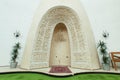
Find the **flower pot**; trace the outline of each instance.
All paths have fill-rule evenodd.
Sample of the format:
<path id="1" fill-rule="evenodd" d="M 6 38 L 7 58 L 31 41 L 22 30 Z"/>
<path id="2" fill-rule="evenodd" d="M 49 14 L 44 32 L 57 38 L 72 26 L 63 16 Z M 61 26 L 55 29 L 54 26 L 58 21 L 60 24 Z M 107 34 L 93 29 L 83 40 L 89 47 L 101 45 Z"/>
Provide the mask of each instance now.
<path id="1" fill-rule="evenodd" d="M 11 62 L 10 64 L 10 68 L 16 68 L 18 63 L 19 62 Z"/>
<path id="2" fill-rule="evenodd" d="M 106 64 L 104 63 L 102 64 L 103 70 L 105 70 L 109 71 L 110 69 L 110 64 Z"/>

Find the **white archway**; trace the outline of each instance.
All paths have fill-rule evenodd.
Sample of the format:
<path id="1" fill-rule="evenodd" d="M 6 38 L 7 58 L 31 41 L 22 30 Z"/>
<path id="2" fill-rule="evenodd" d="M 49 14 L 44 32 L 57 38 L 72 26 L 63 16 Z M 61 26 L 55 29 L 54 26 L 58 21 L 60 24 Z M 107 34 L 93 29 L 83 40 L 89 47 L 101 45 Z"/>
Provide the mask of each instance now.
<path id="1" fill-rule="evenodd" d="M 70 38 L 71 55 L 71 65 L 73 64 L 73 67 L 75 64 L 73 63 L 77 62 L 82 62 L 80 61 L 85 62 L 83 63 L 87 65 L 84 65 L 84 66 L 88 67 L 91 60 L 90 59 L 90 54 L 86 54 L 90 52 L 89 51 L 86 43 L 87 43 L 85 38 L 85 34 L 83 32 L 81 26 L 80 28 L 80 23 L 77 15 L 73 10 L 67 7 L 63 6 L 58 6 L 54 7 L 48 10 L 46 14 L 43 17 L 40 23 L 35 36 L 36 36 L 34 47 L 32 55 L 32 62 L 37 62 L 39 63 L 40 61 L 45 63 L 42 63 L 47 66 L 49 66 L 49 61 L 50 51 L 52 36 L 53 30 L 54 32 L 55 25 L 61 22 L 61 23 L 65 23 L 68 30 L 68 34 Z M 76 65 L 75 67 L 80 66 L 78 67 L 83 66 L 83 65 L 82 65 Z M 47 56 L 46 58 L 43 56 Z M 42 59 L 43 57 L 45 59 Z M 35 66 L 36 66 L 36 65 L 32 64 Z M 41 56 L 42 58 L 40 58 Z M 40 64 L 36 64 L 38 65 Z M 86 57 L 87 56 L 89 57 Z"/>
<path id="2" fill-rule="evenodd" d="M 68 31 L 69 39 L 70 39 L 71 63 L 71 67 L 79 68 L 90 69 L 95 69 L 99 68 L 99 65 L 97 53 L 96 49 L 95 44 L 94 38 L 87 18 L 81 18 L 80 17 L 74 10 L 68 7 L 64 6 L 57 6 L 50 8 L 44 15 L 41 19 L 39 23 L 40 24 L 35 24 L 33 25 L 31 30 L 33 30 L 34 31 L 29 31 L 33 33 L 29 33 L 28 40 L 26 46 L 25 51 L 22 62 L 21 67 L 24 68 L 29 69 L 40 68 L 49 67 L 49 60 L 50 52 L 52 37 L 53 32 L 55 28 L 55 25 L 59 23 L 63 23 L 65 24 Z M 89 24 L 86 26 L 84 26 L 84 24 Z M 94 54 L 95 58 L 93 60 L 93 56 Z M 86 23 L 82 23 L 85 22 L 86 20 Z M 84 14 L 83 14 L 81 15 L 86 15 Z M 81 20 L 83 19 L 83 21 Z M 32 41 L 29 41 L 30 40 Z"/>

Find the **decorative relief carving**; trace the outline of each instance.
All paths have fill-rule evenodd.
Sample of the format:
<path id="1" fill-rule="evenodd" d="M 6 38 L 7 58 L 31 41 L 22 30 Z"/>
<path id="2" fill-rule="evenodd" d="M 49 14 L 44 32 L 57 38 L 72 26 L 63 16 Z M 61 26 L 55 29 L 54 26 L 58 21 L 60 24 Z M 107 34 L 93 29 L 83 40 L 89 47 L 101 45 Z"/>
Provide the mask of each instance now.
<path id="1" fill-rule="evenodd" d="M 89 58 L 85 56 L 87 56 L 85 53 L 87 52 L 83 52 L 79 53 L 75 53 L 74 55 L 76 63 L 77 62 L 89 60 L 87 59 Z M 85 59 L 86 59 L 87 60 L 85 60 Z"/>
<path id="2" fill-rule="evenodd" d="M 47 61 L 46 56 L 47 56 L 49 55 L 47 54 L 51 52 L 49 52 L 47 51 L 49 51 L 50 48 L 48 47 L 52 44 L 50 44 L 51 36 L 49 36 L 53 34 L 53 30 L 55 27 L 56 26 L 51 26 L 52 24 L 56 25 L 57 23 L 64 22 L 64 23 L 68 29 L 69 31 L 68 30 L 70 37 L 69 35 L 69 39 L 71 43 L 71 49 L 72 51 L 70 52 L 75 52 L 79 51 L 81 53 L 72 53 L 72 56 L 73 54 L 75 60 L 73 61 L 78 62 L 82 61 L 86 62 L 86 66 L 88 67 L 88 65 L 87 65 L 89 60 L 90 60 L 87 54 L 87 44 L 85 44 L 86 40 L 84 36 L 85 36 L 83 32 L 81 26 L 80 28 L 80 23 L 76 15 L 69 9 L 63 7 L 57 8 L 56 8 L 48 11 L 43 17 L 38 29 L 38 31 L 33 51 L 40 51 L 38 50 L 45 51 L 48 53 L 33 53 L 32 56 L 34 57 L 32 58 L 33 60 L 31 61 L 36 62 L 43 61 Z"/>
<path id="3" fill-rule="evenodd" d="M 72 66 L 76 68 L 81 68 L 86 69 L 90 69 L 91 67 L 90 63 L 89 63 L 86 61 L 81 62 L 83 61 L 79 62 L 72 62 Z"/>
<path id="4" fill-rule="evenodd" d="M 35 64 L 36 63 L 32 64 L 31 64 L 30 68 L 32 69 L 39 68 L 43 68 L 48 67 L 48 63 L 46 62 L 41 62 L 43 63 L 39 63 Z"/>
<path id="5" fill-rule="evenodd" d="M 33 53 L 32 60 L 32 62 L 42 62 L 47 61 L 47 53 L 37 52 L 39 53 Z"/>

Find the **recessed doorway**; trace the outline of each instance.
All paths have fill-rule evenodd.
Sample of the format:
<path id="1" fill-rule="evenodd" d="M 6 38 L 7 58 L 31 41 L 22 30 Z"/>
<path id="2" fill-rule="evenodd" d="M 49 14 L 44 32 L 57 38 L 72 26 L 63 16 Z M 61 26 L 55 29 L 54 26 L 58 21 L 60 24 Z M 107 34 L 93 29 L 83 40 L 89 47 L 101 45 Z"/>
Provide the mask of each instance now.
<path id="1" fill-rule="evenodd" d="M 71 56 L 70 51 L 70 43 L 67 29 L 65 25 L 66 24 L 60 23 L 58 23 L 55 28 L 53 34 L 51 43 L 50 56 L 50 63 L 49 61 L 50 66 L 57 66 L 55 65 L 60 66 L 70 66 L 71 62 L 71 58 L 70 54 Z"/>

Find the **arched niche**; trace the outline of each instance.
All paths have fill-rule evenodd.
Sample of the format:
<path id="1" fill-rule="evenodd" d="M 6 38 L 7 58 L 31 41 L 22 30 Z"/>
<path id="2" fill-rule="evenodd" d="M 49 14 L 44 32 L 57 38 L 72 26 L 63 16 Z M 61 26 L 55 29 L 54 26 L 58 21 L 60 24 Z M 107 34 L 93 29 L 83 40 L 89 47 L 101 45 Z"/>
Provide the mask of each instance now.
<path id="1" fill-rule="evenodd" d="M 70 44 L 68 32 L 66 27 L 64 23 L 58 23 L 55 28 L 53 34 L 52 40 L 51 43 L 50 54 L 50 58 L 49 62 L 50 66 L 57 66 L 55 65 L 60 66 L 62 65 L 63 66 L 70 66 L 71 64 L 71 55 L 70 51 L 71 53 L 70 48 Z"/>
<path id="2" fill-rule="evenodd" d="M 30 31 L 33 33 L 29 33 L 28 39 L 22 61 L 21 67 L 24 68 L 30 69 L 39 68 L 49 67 L 50 65 L 50 52 L 51 48 L 52 38 L 54 31 L 56 25 L 60 23 L 64 23 L 68 32 L 69 40 L 70 44 L 70 50 L 71 62 L 70 66 L 76 68 L 90 69 L 94 69 L 99 68 L 99 65 L 97 53 L 96 49 L 93 35 L 87 18 L 85 18 L 82 22 L 82 18 L 71 8 L 64 6 L 56 6 L 51 8 L 43 15 L 43 16 L 40 21 L 39 24 L 35 24 L 35 25 L 31 27 L 36 29 L 34 29 L 33 30 L 35 31 Z M 83 26 L 83 24 L 88 24 L 88 26 Z M 94 54 L 95 58 L 93 60 L 93 56 Z M 86 20 L 86 23 L 81 23 L 84 22 L 85 22 Z M 81 14 L 84 15 L 86 14 Z M 30 40 L 32 41 L 29 41 Z"/>

